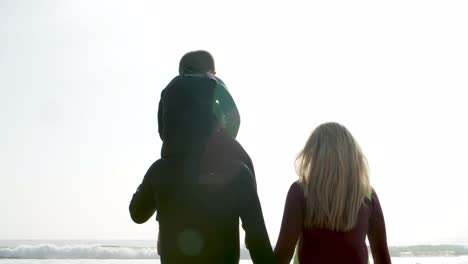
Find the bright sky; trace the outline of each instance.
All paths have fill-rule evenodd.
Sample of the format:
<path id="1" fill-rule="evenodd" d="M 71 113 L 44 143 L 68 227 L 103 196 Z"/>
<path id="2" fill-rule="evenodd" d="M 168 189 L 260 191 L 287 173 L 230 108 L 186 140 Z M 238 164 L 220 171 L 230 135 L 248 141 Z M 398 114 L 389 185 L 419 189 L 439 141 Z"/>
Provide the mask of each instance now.
<path id="1" fill-rule="evenodd" d="M 372 184 L 380 197 L 386 219 L 389 244 L 393 245 L 414 243 L 468 241 L 468 173 L 467 162 L 468 136 L 467 114 L 468 62 L 468 4 L 465 0 L 315 1 L 167 1 L 58 0 L 54 1 L 0 1 L 0 210 L 0 239 L 67 239 L 72 238 L 155 239 L 157 225 L 154 219 L 143 225 L 133 224 L 128 213 L 129 200 L 150 164 L 158 158 L 161 145 L 157 131 L 157 107 L 161 90 L 177 74 L 179 58 L 187 51 L 206 48 L 215 56 L 218 76 L 225 81 L 239 107 L 242 121 L 238 139 L 252 156 L 257 173 L 258 189 L 270 238 L 274 243 L 280 226 L 286 192 L 296 178 L 293 162 L 313 128 L 326 121 L 337 121 L 347 126 L 361 145 L 370 163 Z"/>

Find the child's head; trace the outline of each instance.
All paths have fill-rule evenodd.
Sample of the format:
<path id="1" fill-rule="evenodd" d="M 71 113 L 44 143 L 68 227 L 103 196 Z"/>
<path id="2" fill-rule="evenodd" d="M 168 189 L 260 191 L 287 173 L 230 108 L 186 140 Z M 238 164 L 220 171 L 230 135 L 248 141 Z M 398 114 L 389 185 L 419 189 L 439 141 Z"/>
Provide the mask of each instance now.
<path id="1" fill-rule="evenodd" d="M 181 59 L 179 65 L 179 74 L 188 73 L 206 73 L 206 72 L 214 74 L 216 73 L 215 70 L 214 58 L 209 52 L 202 50 L 198 50 L 196 51 L 192 51 L 185 54 Z"/>

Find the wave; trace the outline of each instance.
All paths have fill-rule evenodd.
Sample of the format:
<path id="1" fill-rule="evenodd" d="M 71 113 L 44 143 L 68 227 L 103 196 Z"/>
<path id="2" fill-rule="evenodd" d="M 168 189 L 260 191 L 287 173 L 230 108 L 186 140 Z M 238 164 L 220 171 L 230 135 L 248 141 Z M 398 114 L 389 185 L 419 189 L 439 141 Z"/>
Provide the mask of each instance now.
<path id="1" fill-rule="evenodd" d="M 416 256 L 420 257 L 429 256 L 459 256 L 468 255 L 468 246 L 464 245 L 414 245 L 412 246 L 407 246 L 389 247 L 390 255 L 396 257 L 412 257 Z"/>
<path id="2" fill-rule="evenodd" d="M 123 247 L 113 246 L 91 245 L 71 245 L 59 246 L 51 244 L 40 244 L 36 245 L 20 245 L 13 248 L 0 248 L 0 258 L 19 259 L 154 259 L 159 258 L 156 248 L 152 247 Z"/>
<path id="3" fill-rule="evenodd" d="M 134 247 L 122 246 L 105 246 L 98 244 L 86 244 L 66 245 L 60 246 L 53 244 L 36 244 L 34 245 L 24 244 L 13 247 L 0 247 L 0 259 L 158 259 L 159 256 L 155 247 L 133 246 Z M 390 246 L 389 250 L 392 257 L 438 256 L 459 256 L 468 255 L 468 245 L 416 245 L 414 246 Z M 250 259 L 248 250 L 241 246 L 241 259 Z"/>

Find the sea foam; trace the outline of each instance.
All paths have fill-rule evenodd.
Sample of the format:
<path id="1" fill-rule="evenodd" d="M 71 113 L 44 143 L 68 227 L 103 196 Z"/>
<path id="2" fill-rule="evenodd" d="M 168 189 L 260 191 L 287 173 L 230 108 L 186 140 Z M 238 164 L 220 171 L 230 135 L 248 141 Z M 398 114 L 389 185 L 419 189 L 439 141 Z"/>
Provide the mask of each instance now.
<path id="1" fill-rule="evenodd" d="M 152 259 L 159 258 L 155 247 L 122 247 L 95 245 L 71 245 L 59 246 L 52 244 L 39 244 L 37 245 L 21 245 L 11 248 L 0 248 L 0 258 L 36 259 Z"/>

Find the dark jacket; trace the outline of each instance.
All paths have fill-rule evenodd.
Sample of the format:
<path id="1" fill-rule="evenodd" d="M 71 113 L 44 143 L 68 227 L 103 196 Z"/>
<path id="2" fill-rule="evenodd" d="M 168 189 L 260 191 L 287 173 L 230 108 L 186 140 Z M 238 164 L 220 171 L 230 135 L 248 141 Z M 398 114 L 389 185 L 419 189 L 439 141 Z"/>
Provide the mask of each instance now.
<path id="1" fill-rule="evenodd" d="M 133 196 L 129 208 L 132 219 L 137 223 L 146 222 L 157 210 L 159 216 L 161 251 L 161 263 L 175 263 L 179 264 L 188 263 L 222 263 L 226 264 L 239 262 L 239 218 L 242 219 L 251 256 L 254 263 L 274 263 L 273 253 L 265 226 L 261 208 L 251 172 L 242 162 L 226 160 L 213 162 L 203 159 L 201 155 L 194 154 L 181 159 L 160 159 L 150 167 L 137 191 Z"/>
<path id="2" fill-rule="evenodd" d="M 211 74 L 205 73 L 199 73 L 197 74 L 185 74 L 175 77 L 162 92 L 158 110 L 158 131 L 163 143 L 163 147 L 162 156 L 167 156 L 166 152 L 170 153 L 179 152 L 187 152 L 195 145 L 203 144 L 212 133 L 219 127 L 224 127 L 227 134 L 234 138 L 236 137 L 239 129 L 240 121 L 240 117 L 235 102 L 220 79 Z"/>
<path id="3" fill-rule="evenodd" d="M 163 143 L 161 153 L 162 158 L 186 156 L 186 153 L 203 151 L 213 157 L 220 157 L 243 162 L 251 171 L 255 175 L 253 164 L 251 158 L 239 142 L 235 138 L 238 132 L 240 124 L 240 116 L 234 101 L 223 82 L 214 75 L 206 73 L 191 73 L 180 75 L 174 78 L 161 93 L 158 112 L 158 130 Z M 221 122 L 223 128 L 218 128 Z"/>

